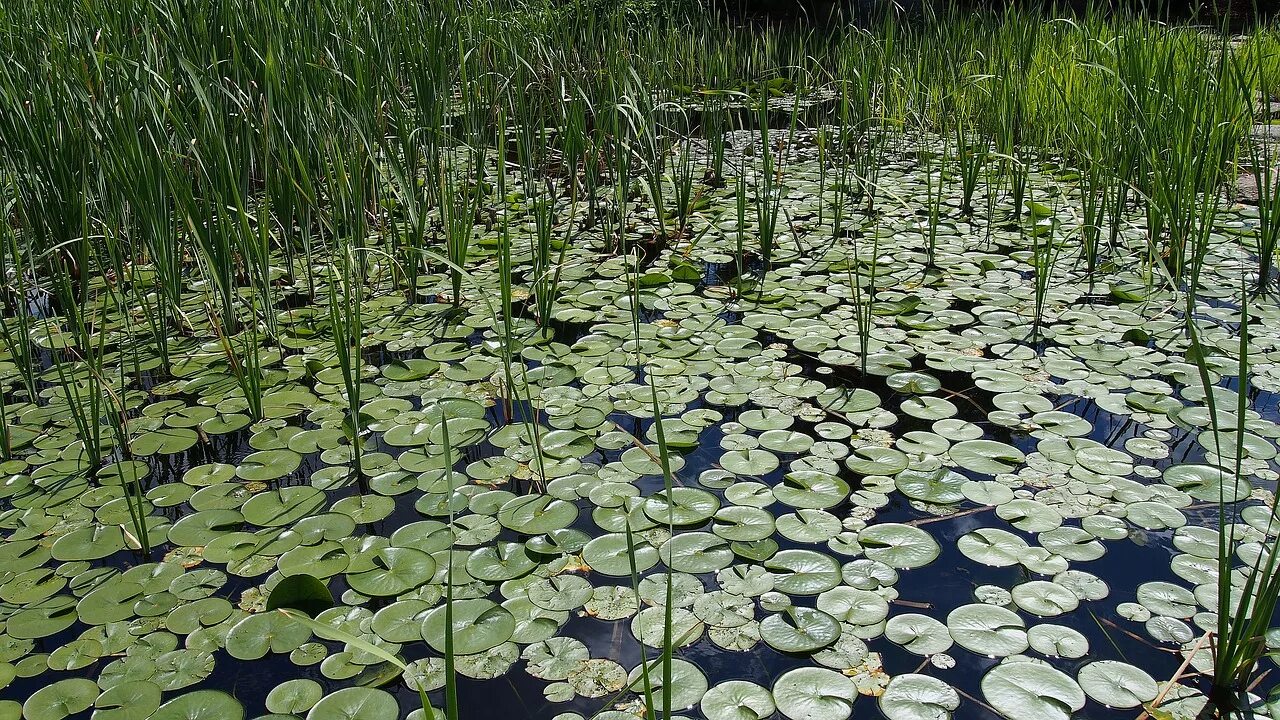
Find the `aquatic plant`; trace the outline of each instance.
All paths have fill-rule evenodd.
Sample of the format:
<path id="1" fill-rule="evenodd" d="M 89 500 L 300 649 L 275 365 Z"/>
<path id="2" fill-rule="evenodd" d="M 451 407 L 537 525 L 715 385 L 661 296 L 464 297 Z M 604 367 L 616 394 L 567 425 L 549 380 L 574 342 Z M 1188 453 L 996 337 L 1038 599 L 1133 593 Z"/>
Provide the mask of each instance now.
<path id="1" fill-rule="evenodd" d="M 0 20 L 0 174 L 3 184 L 0 337 L 0 716 L 208 717 L 462 717 L 490 711 L 569 719 L 835 720 L 877 711 L 891 720 L 989 715 L 1059 719 L 1120 709 L 1177 717 L 1255 707 L 1270 688 L 1275 544 L 1275 298 L 1248 285 L 1269 283 L 1274 185 L 1252 210 L 1222 192 L 1235 166 L 1271 162 L 1249 133 L 1280 70 L 1269 30 L 1236 43 L 1216 32 L 1092 13 L 1050 23 L 1025 10 L 881 17 L 859 30 L 767 25 L 748 32 L 707 12 L 516 2 L 446 3 L 319 1 L 302 13 L 287 0 L 122 5 L 17 3 Z"/>

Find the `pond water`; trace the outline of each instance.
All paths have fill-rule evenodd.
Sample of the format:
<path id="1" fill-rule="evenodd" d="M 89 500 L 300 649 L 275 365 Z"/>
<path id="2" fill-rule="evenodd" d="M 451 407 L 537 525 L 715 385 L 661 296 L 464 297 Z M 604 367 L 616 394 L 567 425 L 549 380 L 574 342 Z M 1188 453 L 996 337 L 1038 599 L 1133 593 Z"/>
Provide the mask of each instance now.
<path id="1" fill-rule="evenodd" d="M 414 302 L 374 281 L 364 302 L 364 477 L 355 478 L 323 296 L 312 313 L 296 266 L 281 276 L 277 347 L 263 349 L 267 419 L 250 423 L 232 367 L 211 333 L 173 340 L 173 370 L 115 371 L 130 408 L 133 463 L 117 452 L 102 469 L 89 468 L 56 368 L 87 384 L 85 367 L 54 341 L 55 308 L 36 328 L 40 401 L 31 404 L 9 379 L 15 458 L 6 463 L 0 553 L 0 718 L 83 718 L 388 717 L 418 710 L 418 695 L 388 662 L 337 640 L 322 643 L 264 606 L 270 587 L 288 574 L 323 578 L 338 604 L 318 619 L 401 656 L 442 707 L 441 595 L 450 583 L 458 600 L 458 699 L 462 718 L 637 718 L 644 709 L 636 667 L 660 651 L 668 564 L 675 569 L 676 715 L 721 718 L 1133 718 L 1159 692 L 1166 717 L 1193 718 L 1202 705 L 1211 655 L 1202 638 L 1214 626 L 1218 487 L 1233 486 L 1240 558 L 1253 558 L 1275 532 L 1265 508 L 1274 489 L 1280 311 L 1268 297 L 1250 297 L 1251 358 L 1242 481 L 1224 480 L 1235 459 L 1216 455 L 1199 376 L 1188 360 L 1181 297 L 1141 274 L 1147 245 L 1140 208 L 1122 212 L 1108 262 L 1087 278 L 1080 259 L 1080 190 L 1048 164 L 1029 176 L 1030 213 L 1013 206 L 990 171 L 976 186 L 978 212 L 962 213 L 958 182 L 928 166 L 928 153 L 895 150 L 881 168 L 875 211 L 850 193 L 844 234 L 831 236 L 836 168 L 818 165 L 811 146 L 799 141 L 766 183 L 759 151 L 735 157 L 752 198 L 740 222 L 733 180 L 705 193 L 674 239 L 653 246 L 642 268 L 609 251 L 603 226 L 583 230 L 585 209 L 557 197 L 558 232 L 569 232 L 546 334 L 534 329 L 535 304 L 519 298 L 513 393 L 506 388 L 499 324 L 480 295 L 497 296 L 496 229 L 479 226 L 461 312 L 449 314 L 447 270 L 424 278 Z M 1252 263 L 1240 239 L 1254 221 L 1251 208 L 1223 204 L 1204 268 L 1199 316 L 1221 413 L 1235 407 L 1239 297 Z M 137 553 L 119 477 L 142 468 L 154 548 Z M 509 204 L 519 290 L 535 288 L 528 203 Z M 99 326 L 115 349 L 154 353 L 128 309 L 108 308 Z M 643 240 L 660 225 L 651 210 L 635 208 L 626 233 Z M 780 218 L 770 259 L 758 243 L 770 201 Z M 674 472 L 664 479 L 652 408 L 659 407 Z M 627 560 L 628 524 L 640 581 L 637 600 Z M 1037 304 L 1035 258 L 1051 257 Z M 665 484 L 673 485 L 675 538 L 669 536 Z M 455 478 L 443 472 L 447 423 Z M 198 312 L 203 289 L 190 287 L 188 302 Z M 1190 656 L 1179 684 L 1164 687 Z"/>

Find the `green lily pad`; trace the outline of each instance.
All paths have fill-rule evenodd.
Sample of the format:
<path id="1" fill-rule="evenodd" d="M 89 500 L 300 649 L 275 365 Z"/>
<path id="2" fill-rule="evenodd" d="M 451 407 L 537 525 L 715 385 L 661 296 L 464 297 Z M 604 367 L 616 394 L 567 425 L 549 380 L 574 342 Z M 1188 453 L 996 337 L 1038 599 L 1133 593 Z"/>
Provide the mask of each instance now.
<path id="1" fill-rule="evenodd" d="M 270 712 L 284 714 L 296 714 L 306 712 L 324 697 L 324 689 L 317 681 L 305 678 L 298 678 L 283 682 L 272 689 L 268 694 L 265 701 L 265 705 Z"/>
<path id="2" fill-rule="evenodd" d="M 712 687 L 703 695 L 699 706 L 707 720 L 758 720 L 771 716 L 775 710 L 772 694 L 765 688 L 751 682 L 740 680 L 729 680 Z"/>
<path id="3" fill-rule="evenodd" d="M 990 440 L 966 440 L 953 445 L 949 452 L 950 459 L 962 467 L 973 472 L 991 475 L 1013 472 L 1027 458 L 1020 450 L 1004 443 Z"/>
<path id="4" fill-rule="evenodd" d="M 1050 666 L 1031 662 L 1006 662 L 996 666 L 983 677 L 981 687 L 987 702 L 1009 720 L 1022 720 L 1027 717 L 1048 720 L 1069 720 L 1073 713 L 1084 707 L 1085 694 L 1073 679 Z"/>
<path id="5" fill-rule="evenodd" d="M 750 450 L 732 450 L 723 454 L 720 459 L 719 465 L 724 469 L 737 475 L 759 477 L 769 474 L 779 467 L 780 462 L 776 455 L 766 450 L 752 449 Z"/>
<path id="6" fill-rule="evenodd" d="M 1096 661 L 1082 667 L 1077 676 L 1080 686 L 1089 697 L 1110 708 L 1134 708 L 1154 699 L 1159 690 L 1155 680 L 1143 670 L 1127 663 L 1115 661 Z"/>
<path id="7" fill-rule="evenodd" d="M 376 550 L 370 561 L 373 567 L 358 573 L 347 573 L 347 580 L 351 588 L 367 596 L 378 597 L 396 596 L 429 581 L 436 573 L 436 563 L 433 557 L 427 553 L 417 549 L 400 547 L 387 547 Z M 523 555 L 523 546 L 519 545 L 520 550 Z M 467 567 L 470 573 L 470 559 Z"/>
<path id="8" fill-rule="evenodd" d="M 903 613 L 891 617 L 886 624 L 884 632 L 886 638 L 913 653 L 919 655 L 928 656 L 947 651 L 952 646 L 953 640 L 945 624 L 931 617 L 916 613 Z"/>
<path id="9" fill-rule="evenodd" d="M 858 542 L 864 547 L 867 558 L 878 561 L 897 569 L 910 569 L 927 565 L 937 558 L 942 549 L 927 531 L 909 525 L 892 523 L 881 523 L 866 527 L 858 536 Z"/>
<path id="10" fill-rule="evenodd" d="M 227 636 L 226 647 L 228 654 L 239 660 L 254 660 L 264 657 L 269 653 L 287 653 L 299 647 L 311 638 L 311 631 L 305 626 L 281 613 L 272 611 L 247 616 L 233 626 Z"/>
<path id="11" fill-rule="evenodd" d="M 159 686 L 149 681 L 126 681 L 114 685 L 106 689 L 95 700 L 93 717 L 97 720 L 145 720 L 160 707 L 162 700 L 162 692 Z"/>
<path id="12" fill-rule="evenodd" d="M 811 550 L 790 549 L 781 551 L 764 562 L 764 567 L 774 575 L 774 587 L 781 592 L 797 595 L 816 595 L 834 588 L 841 582 L 842 576 L 839 562 L 830 556 Z"/>
<path id="13" fill-rule="evenodd" d="M 231 695 L 219 690 L 197 690 L 177 697 L 163 704 L 150 716 L 150 720 L 244 720 L 244 710 L 241 704 Z"/>
<path id="14" fill-rule="evenodd" d="M 910 673 L 893 677 L 879 699 L 880 708 L 888 720 L 947 720 L 960 704 L 960 696 L 954 688 L 941 680 L 930 676 Z"/>
<path id="15" fill-rule="evenodd" d="M 762 639 L 773 648 L 782 652 L 795 653 L 805 653 L 814 651 L 832 644 L 840 637 L 841 631 L 839 622 L 826 612 L 810 608 L 792 606 L 779 613 L 767 616 L 760 624 L 760 634 Z"/>
<path id="16" fill-rule="evenodd" d="M 845 720 L 851 716 L 858 693 L 852 680 L 838 672 L 822 668 L 804 667 L 788 671 L 778 678 L 773 685 L 773 698 L 778 711 L 791 720 Z"/>
<path id="17" fill-rule="evenodd" d="M 463 654 L 479 653 L 497 646 L 510 639 L 515 629 L 515 619 L 509 611 L 490 600 L 477 598 L 457 600 L 453 603 L 452 628 L 454 653 Z M 446 607 L 442 606 L 434 609 L 425 615 L 422 625 L 422 634 L 427 643 L 437 650 L 443 652 L 445 648 L 446 628 Z"/>
<path id="18" fill-rule="evenodd" d="M 395 720 L 400 714 L 398 703 L 393 695 L 383 690 L 365 687 L 350 687 L 343 688 L 320 699 L 306 715 L 308 720 L 328 720 L 332 718 L 340 718 L 344 720 Z"/>
<path id="19" fill-rule="evenodd" d="M 22 705 L 22 716 L 28 720 L 60 720 L 79 713 L 91 707 L 99 694 L 99 687 L 95 682 L 81 678 L 67 678 L 39 688 Z"/>
<path id="20" fill-rule="evenodd" d="M 670 691 L 663 681 L 664 670 L 660 659 L 652 659 L 644 666 L 637 665 L 628 675 L 627 687 L 633 691 L 643 691 L 643 674 L 646 669 L 653 694 L 655 707 L 660 708 L 668 705 L 674 712 L 696 706 L 708 692 L 709 684 L 705 675 L 697 666 L 686 660 L 676 658 L 671 660 L 671 680 Z M 669 700 L 665 698 L 669 694 Z"/>
<path id="21" fill-rule="evenodd" d="M 949 632 L 956 643 L 975 653 L 991 657 L 1005 657 L 1023 652 L 1028 646 L 1025 624 L 1017 614 L 1002 607 L 981 603 L 960 606 L 949 614 L 946 622 Z"/>

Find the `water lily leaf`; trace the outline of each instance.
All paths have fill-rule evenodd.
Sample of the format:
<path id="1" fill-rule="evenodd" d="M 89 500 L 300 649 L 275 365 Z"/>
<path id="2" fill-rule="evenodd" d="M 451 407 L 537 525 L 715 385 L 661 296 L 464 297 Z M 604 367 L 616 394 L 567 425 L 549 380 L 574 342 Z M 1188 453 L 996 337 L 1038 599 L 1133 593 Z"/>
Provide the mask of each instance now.
<path id="1" fill-rule="evenodd" d="M 965 496 L 961 488 L 968 480 L 962 475 L 944 467 L 940 467 L 932 470 L 921 470 L 907 469 L 897 475 L 895 485 L 899 491 L 910 498 L 924 502 L 940 504 L 951 504 L 963 501 Z"/>
<path id="2" fill-rule="evenodd" d="M 340 543 L 330 540 L 325 540 L 312 545 L 302 545 L 286 552 L 278 560 L 278 568 L 283 575 L 311 574 L 319 578 L 331 577 L 345 570 L 350 563 L 350 557 Z"/>
<path id="3" fill-rule="evenodd" d="M 733 505 L 718 509 L 713 517 L 711 529 L 714 534 L 727 540 L 748 542 L 766 539 L 775 532 L 775 522 L 773 516 L 765 510 L 753 507 L 740 505 Z"/>
<path id="4" fill-rule="evenodd" d="M 301 464 L 301 454 L 285 449 L 276 449 L 255 452 L 247 456 L 236 469 L 236 475 L 243 480 L 261 482 L 269 482 L 281 478 L 294 472 Z"/>
<path id="5" fill-rule="evenodd" d="M 608 621 L 624 619 L 633 615 L 640 610 L 639 598 L 632 588 L 625 586 L 604 585 L 594 588 L 590 599 L 584 603 L 584 610 L 590 616 L 602 620 Z"/>
<path id="6" fill-rule="evenodd" d="M 567 680 L 581 664 L 590 658 L 590 653 L 586 646 L 576 639 L 565 637 L 554 637 L 530 645 L 523 650 L 521 656 L 528 664 L 528 673 L 534 677 L 550 681 Z"/>
<path id="7" fill-rule="evenodd" d="M 50 669 L 67 671 L 80 669 L 91 665 L 105 654 L 102 644 L 93 638 L 78 638 L 54 650 L 47 658 L 47 664 Z"/>
<path id="8" fill-rule="evenodd" d="M 580 663 L 569 677 L 568 682 L 576 694 L 583 697 L 592 698 L 602 697 L 620 690 L 627 684 L 627 672 L 620 664 L 613 660 L 605 658 L 587 659 Z"/>
<path id="9" fill-rule="evenodd" d="M 879 700 L 881 710 L 889 720 L 947 720 L 960 705 L 960 697 L 956 690 L 941 680 L 926 675 L 910 673 L 893 677 Z"/>
<path id="10" fill-rule="evenodd" d="M 897 449 L 874 446 L 866 446 L 853 449 L 849 457 L 845 459 L 845 464 L 848 469 L 858 474 L 866 476 L 893 476 L 906 469 L 910 463 L 908 456 Z"/>
<path id="11" fill-rule="evenodd" d="M 795 512 L 779 517 L 776 522 L 777 531 L 782 537 L 796 542 L 811 543 L 819 543 L 832 539 L 842 531 L 841 521 L 835 516 L 822 510 L 812 509 L 800 509 Z"/>
<path id="12" fill-rule="evenodd" d="M 81 712 L 92 706 L 99 693 L 99 686 L 91 680 L 80 678 L 67 678 L 39 688 L 22 705 L 22 716 L 28 720 L 60 720 Z"/>
<path id="13" fill-rule="evenodd" d="M 780 551 L 763 564 L 774 575 L 774 586 L 778 591 L 795 595 L 816 595 L 835 587 L 841 582 L 842 576 L 840 565 L 833 557 L 815 551 L 794 549 Z"/>
<path id="14" fill-rule="evenodd" d="M 1068 570 L 1056 574 L 1053 578 L 1053 582 L 1069 590 L 1082 600 L 1094 601 L 1103 599 L 1109 595 L 1110 589 L 1106 582 L 1094 575 L 1081 570 Z"/>
<path id="15" fill-rule="evenodd" d="M 163 427 L 141 433 L 130 442 L 129 448 L 135 455 L 144 456 L 159 454 L 175 454 L 183 452 L 194 446 L 199 438 L 197 432 L 189 428 L 177 427 Z"/>
<path id="16" fill-rule="evenodd" d="M 584 434 L 575 430 L 554 430 L 540 436 L 540 446 L 544 454 L 552 458 L 560 459 L 569 458 L 583 458 L 595 451 L 595 445 L 591 438 Z"/>
<path id="17" fill-rule="evenodd" d="M 955 642 L 972 652 L 990 657 L 1003 657 L 1020 653 L 1027 649 L 1028 643 L 1025 624 L 1017 614 L 1002 607 L 980 603 L 961 606 L 947 616 L 947 627 Z"/>
<path id="18" fill-rule="evenodd" d="M 719 464 L 722 468 L 737 475 L 758 477 L 766 475 L 777 469 L 780 463 L 776 455 L 766 450 L 752 449 L 750 450 L 731 450 L 725 453 L 720 457 Z"/>
<path id="19" fill-rule="evenodd" d="M 534 570 L 538 564 L 537 560 L 530 554 L 523 543 L 509 542 L 500 542 L 493 545 L 488 545 L 470 553 L 466 561 L 466 570 L 471 577 L 489 582 L 500 582 L 525 576 Z"/>
<path id="20" fill-rule="evenodd" d="M 760 624 L 760 634 L 762 639 L 773 648 L 782 652 L 797 653 L 811 652 L 831 644 L 840 637 L 841 629 L 838 621 L 826 612 L 810 608 L 791 606 L 779 613 L 768 616 Z"/>
<path id="21" fill-rule="evenodd" d="M 163 704 L 150 716 L 150 720 L 244 720 L 244 711 L 242 705 L 233 697 L 225 692 L 217 690 L 196 690 L 173 699 Z"/>
<path id="22" fill-rule="evenodd" d="M 265 701 L 265 705 L 270 712 L 284 714 L 295 714 L 307 712 L 325 695 L 322 685 L 314 680 L 303 678 L 298 678 L 283 682 L 272 689 L 268 694 Z"/>
<path id="23" fill-rule="evenodd" d="M 1026 541 L 1010 532 L 996 528 L 979 528 L 960 537 L 956 547 L 967 557 L 977 562 L 994 567 L 1005 567 L 1018 564 L 1029 545 Z"/>
<path id="24" fill-rule="evenodd" d="M 772 490 L 772 496 L 783 503 L 795 508 L 810 509 L 824 509 L 836 506 L 848 498 L 850 490 L 849 485 L 842 479 L 833 474 L 812 470 L 798 470 L 786 474 L 783 478 Z"/>
<path id="25" fill-rule="evenodd" d="M 373 567 L 358 573 L 347 573 L 347 581 L 351 588 L 365 595 L 373 597 L 385 597 L 398 595 L 429 581 L 435 575 L 437 567 L 434 558 L 427 553 L 416 549 L 400 547 L 385 547 L 377 550 L 369 561 Z M 468 561 L 468 572 L 479 579 L 489 579 L 476 575 L 471 568 L 471 557 Z M 522 555 L 524 545 L 518 545 Z"/>
<path id="26" fill-rule="evenodd" d="M 365 687 L 350 687 L 340 689 L 318 701 L 305 716 L 309 720 L 328 720 L 332 718 L 341 718 L 345 720 L 393 720 L 399 717 L 399 707 L 394 696 L 386 691 Z"/>
<path id="27" fill-rule="evenodd" d="M 590 540 L 591 536 L 580 530 L 569 528 L 565 528 L 532 538 L 525 543 L 527 548 L 533 552 L 544 555 L 559 555 L 580 552 Z"/>
<path id="28" fill-rule="evenodd" d="M 743 542 L 735 541 L 729 545 L 736 556 L 758 562 L 762 562 L 773 556 L 779 549 L 778 543 L 771 539 L 758 540 L 760 541 Z"/>
<path id="29" fill-rule="evenodd" d="M 891 641 L 918 655 L 928 656 L 947 651 L 952 646 L 953 640 L 945 624 L 931 617 L 916 613 L 903 613 L 890 618 L 885 627 L 885 637 Z"/>
<path id="30" fill-rule="evenodd" d="M 1251 487 L 1246 479 L 1236 477 L 1225 470 L 1210 465 L 1194 464 L 1172 465 L 1163 472 L 1163 479 L 1165 483 L 1180 490 L 1201 501 L 1216 502 L 1223 496 L 1227 502 L 1237 502 L 1247 497 L 1251 491 Z"/>
<path id="31" fill-rule="evenodd" d="M 474 654 L 497 646 L 509 640 L 515 630 L 515 620 L 510 612 L 491 600 L 478 598 L 454 600 L 452 624 L 453 632 L 453 650 L 459 654 Z M 427 643 L 440 652 L 444 652 L 446 631 L 444 605 L 427 612 L 422 625 L 422 634 Z"/>
<path id="32" fill-rule="evenodd" d="M 528 598 L 535 606 L 551 611 L 568 611 L 580 607 L 593 596 L 593 589 L 590 582 L 584 578 L 574 575 L 558 575 L 547 578 L 542 578 L 529 585 L 527 589 Z"/>
<path id="33" fill-rule="evenodd" d="M 910 569 L 927 565 L 937 558 L 941 550 L 938 544 L 927 531 L 909 525 L 894 523 L 881 523 L 866 527 L 858 536 L 858 542 L 864 547 L 867 558 L 878 561 L 897 569 Z"/>
<path id="34" fill-rule="evenodd" d="M 739 417 L 739 422 L 751 430 L 761 431 L 780 430 L 788 428 L 794 423 L 795 417 L 773 408 L 761 408 L 744 411 Z"/>
<path id="35" fill-rule="evenodd" d="M 1126 509 L 1126 519 L 1139 527 L 1149 530 L 1161 530 L 1173 528 L 1179 528 L 1185 525 L 1187 521 L 1186 516 L 1178 510 L 1164 503 L 1151 501 L 1130 503 Z"/>
<path id="36" fill-rule="evenodd" d="M 471 655 L 462 655 L 455 658 L 456 670 L 459 674 L 470 678 L 482 680 L 492 679 L 506 675 L 518 659 L 520 651 L 519 646 L 513 642 L 506 642 L 488 651 Z M 621 689 L 621 682 L 616 686 Z"/>
<path id="37" fill-rule="evenodd" d="M 1033 650 L 1049 657 L 1081 658 L 1087 654 L 1089 646 L 1085 636 L 1072 628 L 1051 624 L 1039 624 L 1031 627 L 1027 630 L 1029 645 Z"/>
<path id="38" fill-rule="evenodd" d="M 858 693 L 851 679 L 837 672 L 828 669 L 812 667 L 803 667 L 787 671 L 775 681 L 772 692 L 775 705 L 782 714 L 791 720 L 845 720 L 850 717 Z"/>
<path id="39" fill-rule="evenodd" d="M 1188 624 L 1176 618 L 1161 615 L 1152 617 L 1149 610 L 1142 606 L 1138 605 L 1142 612 L 1133 612 L 1131 619 L 1144 622 L 1144 627 L 1148 634 L 1158 642 L 1175 643 L 1180 645 L 1191 641 L 1194 637 L 1194 632 Z"/>
<path id="40" fill-rule="evenodd" d="M 1053 530 L 1040 533 L 1037 539 L 1042 547 L 1055 554 L 1073 561 L 1088 562 L 1102 557 L 1105 553 L 1105 548 L 1092 534 L 1082 529 L 1071 526 L 1063 526 Z"/>
<path id="41" fill-rule="evenodd" d="M 73 530 L 63 535 L 54 541 L 50 550 L 53 558 L 61 562 L 95 560 L 107 557 L 125 548 L 126 542 L 122 528 L 118 526 L 106 527 L 94 525 Z"/>
<path id="42" fill-rule="evenodd" d="M 1156 681 L 1144 671 L 1127 663 L 1115 661 L 1096 661 L 1088 664 L 1081 668 L 1077 676 L 1080 686 L 1090 698 L 1110 708 L 1132 708 L 1154 699 L 1158 692 Z"/>
<path id="43" fill-rule="evenodd" d="M 885 599 L 875 592 L 843 586 L 831 589 L 819 595 L 817 601 L 817 608 L 827 613 L 839 621 L 861 626 L 875 625 L 885 620 L 889 612 L 889 604 Z"/>
<path id="44" fill-rule="evenodd" d="M 125 681 L 107 688 L 95 700 L 93 717 L 97 720 L 144 720 L 149 717 L 160 707 L 162 700 L 162 689 L 151 681 Z"/>
<path id="45" fill-rule="evenodd" d="M 755 616 L 755 604 L 748 598 L 719 590 L 699 595 L 694 601 L 693 612 L 698 619 L 711 626 L 725 628 L 745 625 L 753 621 Z"/>
<path id="46" fill-rule="evenodd" d="M 701 523 L 716 513 L 720 506 L 719 500 L 711 493 L 701 489 L 685 487 L 674 487 L 669 491 L 660 491 L 646 498 L 643 505 L 644 513 L 653 521 L 659 523 L 670 523 L 676 525 L 693 525 Z"/>
<path id="47" fill-rule="evenodd" d="M 235 624 L 227 635 L 226 644 L 227 653 L 238 660 L 254 660 L 264 657 L 269 653 L 287 653 L 299 647 L 311 638 L 311 630 L 280 612 L 267 612 L 247 616 Z"/>
<path id="48" fill-rule="evenodd" d="M 1013 586 L 1012 595 L 1013 601 L 1024 611 L 1043 617 L 1057 616 L 1075 609 L 1079 603 L 1079 598 L 1070 590 L 1052 582 L 1033 580 Z"/>
<path id="49" fill-rule="evenodd" d="M 1052 507 L 1036 500 L 1021 498 L 996 506 L 996 514 L 1020 530 L 1037 533 L 1052 530 L 1060 526 L 1063 520 L 1062 515 Z"/>
<path id="50" fill-rule="evenodd" d="M 676 534 L 660 546 L 659 553 L 661 558 L 671 569 L 679 572 L 696 573 L 715 572 L 730 565 L 733 561 L 734 555 L 725 540 L 711 533 L 698 532 Z"/>
<path id="51" fill-rule="evenodd" d="M 634 692 L 642 691 L 644 686 L 643 674 L 646 669 L 653 694 L 655 707 L 662 708 L 667 704 L 666 695 L 670 691 L 669 705 L 673 711 L 694 707 L 708 692 L 709 684 L 705 675 L 698 666 L 688 661 L 678 658 L 671 659 L 671 687 L 675 689 L 669 691 L 663 683 L 663 668 L 661 659 L 654 658 L 644 666 L 638 665 L 629 672 L 627 687 Z"/>
<path id="52" fill-rule="evenodd" d="M 604 575 L 616 577 L 630 576 L 632 571 L 632 563 L 634 559 L 636 572 L 642 572 L 656 565 L 659 559 L 658 549 L 638 540 L 633 541 L 635 552 L 629 553 L 627 537 L 624 533 L 611 533 L 594 538 L 583 548 L 582 555 L 583 560 L 591 569 Z"/>
<path id="53" fill-rule="evenodd" d="M 898 392 L 919 395 L 935 392 L 941 388 L 941 381 L 934 376 L 926 373 L 910 371 L 897 373 L 888 376 L 885 380 L 886 385 Z"/>
<path id="54" fill-rule="evenodd" d="M 310 486 L 289 486 L 256 494 L 249 498 L 241 507 L 241 511 L 246 521 L 261 527 L 278 527 L 292 524 L 305 517 L 318 511 L 324 506 L 326 499 L 325 493 Z"/>
<path id="55" fill-rule="evenodd" d="M 1155 581 L 1144 583 L 1137 588 L 1136 596 L 1139 603 L 1155 614 L 1176 618 L 1191 618 L 1196 611 L 1197 602 L 1193 593 L 1185 588 L 1168 582 Z"/>
<path id="56" fill-rule="evenodd" d="M 1085 695 L 1078 684 L 1068 676 L 1049 666 L 1030 662 L 1005 662 L 996 666 L 983 677 L 981 687 L 987 702 L 1005 717 L 1014 720 L 1033 718 L 1048 720 L 1069 720 L 1073 713 L 1081 709 L 1085 703 Z"/>
<path id="57" fill-rule="evenodd" d="M 960 411 L 955 404 L 946 399 L 925 395 L 919 395 L 907 398 L 901 402 L 900 409 L 909 416 L 925 420 L 935 421 L 953 417 Z"/>
<path id="58" fill-rule="evenodd" d="M 751 682 L 739 680 L 728 680 L 710 688 L 701 699 L 700 708 L 707 720 L 758 720 L 771 716 L 775 710 L 772 694 L 765 688 Z"/>
<path id="59" fill-rule="evenodd" d="M 71 626 L 77 619 L 90 624 L 104 624 L 111 619 L 122 619 L 132 616 L 131 602 L 115 604 L 109 617 L 105 614 L 87 616 L 79 610 L 75 599 L 64 595 L 56 595 L 50 598 L 33 603 L 13 614 L 6 622 L 6 634 L 13 639 L 24 640 L 32 640 L 52 636 Z M 102 623 L 94 622 L 101 619 Z"/>
<path id="60" fill-rule="evenodd" d="M 980 439 L 963 441 L 953 445 L 949 452 L 950 459 L 962 467 L 973 472 L 991 475 L 1013 472 L 1027 457 L 1017 448 L 997 441 Z"/>
<path id="61" fill-rule="evenodd" d="M 516 497 L 504 504 L 498 513 L 498 520 L 504 527 L 526 534 L 543 534 L 568 527 L 577 517 L 578 511 L 574 504 L 545 495 L 533 494 Z"/>

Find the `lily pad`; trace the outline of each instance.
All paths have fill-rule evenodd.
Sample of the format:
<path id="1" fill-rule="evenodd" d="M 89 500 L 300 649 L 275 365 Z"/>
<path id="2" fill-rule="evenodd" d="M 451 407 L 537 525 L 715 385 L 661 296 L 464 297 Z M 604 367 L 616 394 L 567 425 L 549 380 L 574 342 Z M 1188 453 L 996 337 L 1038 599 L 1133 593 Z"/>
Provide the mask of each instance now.
<path id="1" fill-rule="evenodd" d="M 880 709 L 889 720 L 947 720 L 960 704 L 960 697 L 956 690 L 946 683 L 936 678 L 919 674 L 905 674 L 892 677 L 879 700 Z"/>
<path id="2" fill-rule="evenodd" d="M 858 693 L 851 679 L 835 671 L 813 667 L 803 667 L 788 671 L 778 678 L 773 685 L 773 698 L 778 711 L 791 720 L 845 720 L 851 716 Z"/>

